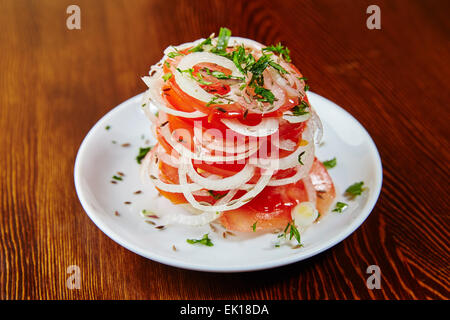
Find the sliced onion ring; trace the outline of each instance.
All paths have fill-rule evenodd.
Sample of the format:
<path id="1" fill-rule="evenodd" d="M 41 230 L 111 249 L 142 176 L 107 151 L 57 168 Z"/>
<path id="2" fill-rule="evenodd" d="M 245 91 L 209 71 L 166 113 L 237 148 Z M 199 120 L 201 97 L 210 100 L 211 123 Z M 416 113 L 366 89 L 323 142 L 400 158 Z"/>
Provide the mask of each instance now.
<path id="1" fill-rule="evenodd" d="M 261 122 L 257 125 L 253 126 L 242 124 L 239 120 L 235 119 L 220 119 L 227 127 L 236 132 L 243 135 L 248 136 L 259 137 L 263 137 L 271 135 L 277 132 L 279 128 L 279 121 L 275 118 L 263 118 Z"/>

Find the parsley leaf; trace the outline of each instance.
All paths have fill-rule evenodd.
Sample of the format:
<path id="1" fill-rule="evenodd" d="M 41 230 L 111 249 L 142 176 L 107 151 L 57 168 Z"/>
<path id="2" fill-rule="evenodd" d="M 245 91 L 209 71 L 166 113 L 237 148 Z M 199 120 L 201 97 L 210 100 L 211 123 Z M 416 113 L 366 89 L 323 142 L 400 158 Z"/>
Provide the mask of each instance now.
<path id="1" fill-rule="evenodd" d="M 252 226 L 253 233 L 254 232 L 256 232 L 256 226 L 258 221 L 256 221 Z"/>
<path id="2" fill-rule="evenodd" d="M 280 65 L 272 61 L 271 62 L 270 60 L 269 65 L 275 69 L 281 74 L 286 74 L 289 72 L 286 70 Z"/>
<path id="3" fill-rule="evenodd" d="M 142 159 L 144 158 L 151 149 L 153 147 L 148 147 L 146 148 L 140 148 L 139 151 L 138 156 L 137 154 L 136 161 L 139 163 L 137 164 L 141 164 Z"/>
<path id="4" fill-rule="evenodd" d="M 255 98 L 259 101 L 264 102 L 268 102 L 272 105 L 275 100 L 275 97 L 273 93 L 269 90 L 265 88 L 258 86 L 255 85 L 254 87 L 255 95 L 256 93 Z"/>
<path id="5" fill-rule="evenodd" d="M 336 166 L 337 162 L 336 157 L 333 157 L 335 158 L 325 161 L 322 162 L 324 166 L 328 169 L 334 168 Z"/>
<path id="6" fill-rule="evenodd" d="M 306 151 L 304 151 L 300 153 L 298 157 L 298 162 L 302 165 L 304 165 L 304 163 L 303 163 L 301 158 L 305 152 Z"/>
<path id="7" fill-rule="evenodd" d="M 217 45 L 216 46 L 212 51 L 214 53 L 224 53 L 226 48 L 227 48 L 229 40 L 231 36 L 231 31 L 227 28 L 220 28 Z"/>
<path id="8" fill-rule="evenodd" d="M 267 51 L 271 52 L 276 53 L 287 62 L 291 62 L 290 54 L 290 50 L 286 47 L 282 46 L 281 43 L 276 44 L 278 45 L 272 45 L 262 49 L 263 51 Z"/>
<path id="9" fill-rule="evenodd" d="M 337 202 L 335 208 L 331 211 L 335 212 L 342 213 L 342 211 L 346 209 L 349 206 L 345 203 L 341 202 Z"/>
<path id="10" fill-rule="evenodd" d="M 209 235 L 208 233 L 204 235 L 202 239 L 186 239 L 187 243 L 192 244 L 201 244 L 207 246 L 212 246 L 214 245 L 209 237 Z"/>
<path id="11" fill-rule="evenodd" d="M 291 113 L 292 112 L 294 116 L 299 116 L 304 115 L 309 113 L 309 111 L 307 111 L 309 107 L 307 103 L 304 101 L 303 101 L 299 104 L 301 105 L 297 105 L 291 109 Z"/>
<path id="12" fill-rule="evenodd" d="M 361 195 L 365 188 L 363 188 L 364 182 L 362 181 L 353 184 L 346 189 L 345 192 L 347 194 L 353 197 L 360 195 Z"/>
<path id="13" fill-rule="evenodd" d="M 207 38 L 196 46 L 190 49 L 189 52 L 199 52 L 203 51 L 203 46 L 206 45 L 211 45 L 211 38 Z"/>
<path id="14" fill-rule="evenodd" d="M 169 80 L 172 76 L 172 73 L 170 72 L 167 73 L 162 76 L 163 81 L 164 80 L 165 81 Z"/>
<path id="15" fill-rule="evenodd" d="M 209 190 L 208 189 L 208 192 L 214 199 L 218 200 L 224 197 L 227 194 L 220 194 L 213 192 L 215 191 Z"/>

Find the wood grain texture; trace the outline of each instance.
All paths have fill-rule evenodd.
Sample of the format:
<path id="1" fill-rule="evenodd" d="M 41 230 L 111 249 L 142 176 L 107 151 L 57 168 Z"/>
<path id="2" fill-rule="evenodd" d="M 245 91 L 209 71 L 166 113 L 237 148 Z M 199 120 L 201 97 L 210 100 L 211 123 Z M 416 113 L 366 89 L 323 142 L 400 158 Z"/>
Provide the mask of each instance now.
<path id="1" fill-rule="evenodd" d="M 50 1 L 2 0 L 0 14 L 0 169 L 0 299 L 377 299 L 449 299 L 449 162 L 450 42 L 449 1 L 398 0 L 394 1 L 313 0 L 291 1 L 176 1 L 166 0 L 144 1 Z M 208 274 L 169 267 L 143 258 L 119 246 L 100 231 L 85 214 L 76 196 L 73 181 L 73 169 L 76 153 L 84 136 L 99 118 L 114 106 L 145 89 L 139 78 L 159 59 L 165 47 L 203 37 L 220 28 L 227 25 L 235 34 L 269 44 L 282 41 L 291 49 L 293 60 L 310 80 L 311 89 L 344 107 L 368 129 L 379 149 L 384 167 L 384 183 L 380 198 L 373 212 L 359 229 L 339 245 L 309 260 L 272 270 L 243 274 Z M 81 6 L 81 30 L 68 31 L 65 24 L 67 6 L 73 2 Z M 382 30 L 366 29 L 366 7 L 374 2 L 381 7 Z M 366 286 L 366 267 L 373 264 L 380 266 L 382 274 L 381 290 L 368 290 Z M 79 265 L 82 273 L 81 290 L 68 290 L 65 285 L 68 265 Z"/>

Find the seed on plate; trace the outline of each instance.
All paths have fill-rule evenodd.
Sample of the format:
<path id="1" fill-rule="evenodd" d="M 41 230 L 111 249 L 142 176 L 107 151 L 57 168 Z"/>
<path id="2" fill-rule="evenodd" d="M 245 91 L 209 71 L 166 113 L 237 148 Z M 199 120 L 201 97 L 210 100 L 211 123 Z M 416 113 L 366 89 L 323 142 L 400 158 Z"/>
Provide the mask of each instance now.
<path id="1" fill-rule="evenodd" d="M 128 147 L 132 144 L 129 143 L 125 143 L 120 146 L 124 147 Z"/>
<path id="2" fill-rule="evenodd" d="M 119 212 L 117 211 L 114 212 L 115 216 L 120 216 Z"/>
<path id="3" fill-rule="evenodd" d="M 224 239 L 225 238 L 227 237 L 227 233 L 225 232 L 224 231 L 222 235 Z"/>
<path id="4" fill-rule="evenodd" d="M 209 225 L 212 231 L 215 232 L 217 231 L 217 229 L 214 225 L 210 223 Z"/>
<path id="5" fill-rule="evenodd" d="M 173 245 L 172 248 L 173 251 L 177 251 L 177 247 L 176 249 L 175 245 Z"/>
<path id="6" fill-rule="evenodd" d="M 138 190 L 133 193 L 135 194 L 140 194 L 143 192 L 140 190 Z"/>
<path id="7" fill-rule="evenodd" d="M 154 228 L 161 230 L 165 229 L 165 226 L 161 225 L 157 226 Z"/>
<path id="8" fill-rule="evenodd" d="M 126 201 L 125 203 L 124 201 L 124 204 L 129 205 L 132 203 L 130 201 Z"/>
<path id="9" fill-rule="evenodd" d="M 231 236 L 235 236 L 236 235 L 232 232 L 228 231 L 226 231 L 227 234 Z"/>
<path id="10" fill-rule="evenodd" d="M 121 172 L 117 172 L 118 175 L 123 177 L 125 175 Z"/>
<path id="11" fill-rule="evenodd" d="M 117 181 L 111 180 L 113 181 L 109 181 L 113 184 L 117 184 Z"/>

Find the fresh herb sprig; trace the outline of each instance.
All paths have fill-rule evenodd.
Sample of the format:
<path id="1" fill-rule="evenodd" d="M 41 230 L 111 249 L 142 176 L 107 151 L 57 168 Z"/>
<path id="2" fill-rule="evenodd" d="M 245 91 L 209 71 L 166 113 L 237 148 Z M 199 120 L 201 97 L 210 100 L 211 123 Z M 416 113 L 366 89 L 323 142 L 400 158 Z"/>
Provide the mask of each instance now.
<path id="1" fill-rule="evenodd" d="M 343 202 L 337 202 L 335 208 L 331 211 L 335 212 L 342 213 L 348 206 L 349 205 Z"/>
<path id="2" fill-rule="evenodd" d="M 362 194 L 362 193 L 366 188 L 363 187 L 364 183 L 365 182 L 361 181 L 353 184 L 346 189 L 345 192 L 347 195 L 353 198 L 357 196 Z"/>
<path id="3" fill-rule="evenodd" d="M 136 160 L 138 164 L 141 164 L 142 159 L 144 158 L 151 149 L 153 147 L 149 146 L 151 147 L 139 148 L 139 152 L 137 156 L 136 155 Z"/>
<path id="4" fill-rule="evenodd" d="M 329 169 L 333 168 L 337 165 L 337 161 L 336 157 L 333 158 L 329 160 L 325 161 L 322 162 L 322 163 L 325 167 L 325 168 Z"/>
<path id="5" fill-rule="evenodd" d="M 290 54 L 290 50 L 286 47 L 278 43 L 277 45 L 273 45 L 263 48 L 262 51 L 267 51 L 272 52 L 279 55 L 279 56 L 287 62 L 291 62 Z"/>
<path id="6" fill-rule="evenodd" d="M 208 232 L 206 235 L 205 233 L 201 239 L 186 239 L 187 243 L 192 244 L 201 244 L 207 246 L 214 246 L 214 245 L 209 237 L 209 236 Z"/>

